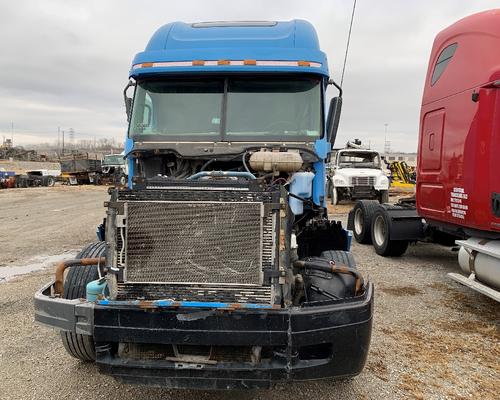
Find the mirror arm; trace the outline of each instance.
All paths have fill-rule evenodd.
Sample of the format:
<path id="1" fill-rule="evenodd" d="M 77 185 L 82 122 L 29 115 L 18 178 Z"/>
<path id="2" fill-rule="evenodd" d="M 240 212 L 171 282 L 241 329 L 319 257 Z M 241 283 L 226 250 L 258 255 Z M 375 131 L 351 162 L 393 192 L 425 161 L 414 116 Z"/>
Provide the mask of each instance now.
<path id="1" fill-rule="evenodd" d="M 341 98 L 343 94 L 343 90 L 341 86 L 337 84 L 334 80 L 330 78 L 328 81 L 328 84 L 330 84 L 334 86 L 338 89 L 339 93 L 339 97 Z"/>

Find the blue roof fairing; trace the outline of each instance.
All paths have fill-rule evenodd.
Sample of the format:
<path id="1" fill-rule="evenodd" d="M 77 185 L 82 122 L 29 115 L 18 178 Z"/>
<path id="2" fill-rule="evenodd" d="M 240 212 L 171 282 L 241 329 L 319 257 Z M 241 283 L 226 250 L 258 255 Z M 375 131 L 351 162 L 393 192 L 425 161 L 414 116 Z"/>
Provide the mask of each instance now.
<path id="1" fill-rule="evenodd" d="M 217 72 L 300 72 L 320 74 L 329 77 L 326 55 L 320 50 L 318 38 L 315 29 L 309 22 L 302 20 L 293 20 L 284 22 L 248 22 L 187 24 L 182 22 L 175 22 L 164 25 L 154 33 L 144 51 L 135 56 L 131 67 L 145 63 L 178 62 L 198 60 L 213 61 L 221 60 L 296 61 L 307 61 L 320 64 L 319 66 L 295 66 L 231 65 L 163 66 L 132 68 L 129 76 L 135 78 L 156 73 Z"/>

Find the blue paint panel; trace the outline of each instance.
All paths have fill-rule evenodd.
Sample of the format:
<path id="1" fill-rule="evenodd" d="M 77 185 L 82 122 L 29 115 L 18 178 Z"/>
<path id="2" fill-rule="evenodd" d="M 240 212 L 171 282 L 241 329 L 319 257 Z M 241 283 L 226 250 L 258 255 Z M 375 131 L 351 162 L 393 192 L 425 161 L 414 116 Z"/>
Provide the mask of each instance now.
<path id="1" fill-rule="evenodd" d="M 128 188 L 132 190 L 132 179 L 134 175 L 134 161 L 132 157 L 128 154 L 132 151 L 134 144 L 134 143 L 133 139 L 126 137 L 125 142 L 124 154 L 126 155 L 126 159 L 128 164 Z"/>
<path id="2" fill-rule="evenodd" d="M 314 164 L 315 174 L 313 181 L 313 202 L 320 206 L 326 207 L 326 197 L 325 193 L 326 179 L 326 168 L 324 160 L 331 149 L 331 144 L 327 140 L 325 136 L 315 142 L 315 150 L 318 156 L 322 159 Z"/>
<path id="3" fill-rule="evenodd" d="M 309 22 L 301 20 L 278 22 L 272 26 L 241 26 L 197 28 L 182 22 L 176 22 L 165 25 L 155 32 L 146 47 L 145 51 L 137 54 L 134 59 L 132 65 L 148 62 L 182 61 L 203 60 L 242 60 L 247 59 L 262 60 L 293 61 L 306 60 L 320 63 L 322 67 L 274 67 L 252 66 L 205 66 L 170 68 L 143 68 L 130 71 L 130 77 L 138 78 L 147 74 L 162 72 L 180 73 L 185 72 L 209 72 L 218 71 L 222 72 L 235 71 L 281 72 L 316 73 L 328 76 L 328 64 L 326 56 L 320 49 L 317 35 L 314 28 Z"/>
<path id="4" fill-rule="evenodd" d="M 238 303 L 236 307 L 234 304 L 219 302 L 205 302 L 183 301 L 177 302 L 169 300 L 162 300 L 148 301 L 148 302 L 136 300 L 130 301 L 114 301 L 105 299 L 96 301 L 96 304 L 100 305 L 115 306 L 135 306 L 145 308 L 177 308 L 181 307 L 190 308 L 200 308 L 223 309 L 271 309 L 275 308 L 273 305 L 269 304 Z"/>

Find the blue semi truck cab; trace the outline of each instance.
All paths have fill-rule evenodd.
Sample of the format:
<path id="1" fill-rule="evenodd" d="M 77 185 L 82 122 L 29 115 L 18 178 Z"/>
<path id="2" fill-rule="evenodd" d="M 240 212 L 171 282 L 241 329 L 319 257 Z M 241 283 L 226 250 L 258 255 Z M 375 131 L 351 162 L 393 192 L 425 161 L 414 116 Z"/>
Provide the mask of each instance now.
<path id="1" fill-rule="evenodd" d="M 156 31 L 143 51 L 135 55 L 124 94 L 129 126 L 125 149 L 129 175 L 128 187 L 111 189 L 104 223 L 98 228 L 99 241 L 85 248 L 77 258 L 57 266 L 56 278 L 35 295 L 36 321 L 60 329 L 63 343 L 70 355 L 85 361 L 95 361 L 102 371 L 124 382 L 178 388 L 226 389 L 271 387 L 275 382 L 359 375 L 365 363 L 370 342 L 373 308 L 373 287 L 358 271 L 350 250 L 350 235 L 339 222 L 328 219 L 325 197 L 325 164 L 337 131 L 342 98 L 341 88 L 329 79 L 326 55 L 321 51 L 315 30 L 307 21 L 297 20 L 285 22 L 247 22 L 169 23 Z M 327 106 L 326 89 L 336 92 Z"/>

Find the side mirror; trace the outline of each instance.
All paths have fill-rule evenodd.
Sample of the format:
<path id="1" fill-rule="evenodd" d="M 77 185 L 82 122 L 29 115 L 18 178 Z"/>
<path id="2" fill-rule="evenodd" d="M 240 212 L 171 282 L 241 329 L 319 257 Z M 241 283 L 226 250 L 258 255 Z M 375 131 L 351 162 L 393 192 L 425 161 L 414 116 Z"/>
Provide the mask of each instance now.
<path id="1" fill-rule="evenodd" d="M 328 115 L 327 120 L 327 137 L 329 142 L 333 145 L 335 141 L 337 134 L 341 112 L 342 104 L 342 96 L 332 98 L 329 107 Z"/>
<path id="2" fill-rule="evenodd" d="M 130 122 L 131 113 L 132 105 L 132 98 L 126 97 L 124 98 L 125 104 L 126 113 L 127 117 L 127 121 Z"/>
<path id="3" fill-rule="evenodd" d="M 130 122 L 132 107 L 132 103 L 133 99 L 127 96 L 127 92 L 130 87 L 135 87 L 135 82 L 131 80 L 130 79 L 123 91 L 126 113 L 127 117 L 127 121 Z"/>

